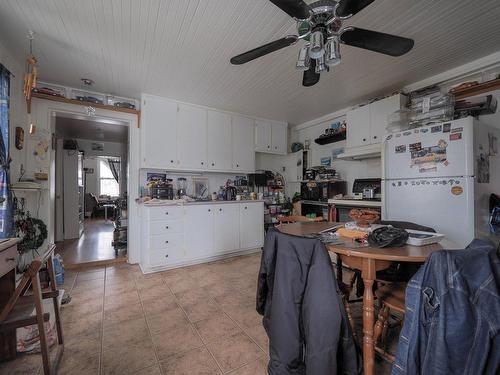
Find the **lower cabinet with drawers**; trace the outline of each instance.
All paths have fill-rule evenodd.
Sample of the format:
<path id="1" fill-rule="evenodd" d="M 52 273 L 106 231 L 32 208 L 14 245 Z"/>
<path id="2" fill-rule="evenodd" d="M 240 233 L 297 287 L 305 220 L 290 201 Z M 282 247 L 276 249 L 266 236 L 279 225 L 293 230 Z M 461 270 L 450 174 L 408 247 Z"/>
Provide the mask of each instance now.
<path id="1" fill-rule="evenodd" d="M 258 250 L 263 246 L 264 234 L 264 204 L 260 201 L 237 201 L 224 203 L 188 204 L 181 206 L 141 206 L 141 258 L 140 265 L 143 272 L 147 273 L 224 258 L 225 257 Z"/>

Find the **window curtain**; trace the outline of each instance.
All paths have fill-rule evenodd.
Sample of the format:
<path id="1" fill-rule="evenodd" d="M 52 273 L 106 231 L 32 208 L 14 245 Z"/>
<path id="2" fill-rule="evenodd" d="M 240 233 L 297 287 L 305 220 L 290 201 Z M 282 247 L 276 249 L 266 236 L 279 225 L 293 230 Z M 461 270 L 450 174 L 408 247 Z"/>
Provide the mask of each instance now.
<path id="1" fill-rule="evenodd" d="M 120 160 L 108 159 L 108 164 L 113 176 L 117 183 L 118 182 L 119 184 L 119 178 L 120 164 Z"/>
<path id="2" fill-rule="evenodd" d="M 8 238 L 13 236 L 12 198 L 9 186 L 9 143 L 9 111 L 10 89 L 10 72 L 4 66 L 0 64 L 0 150 L 0 238 Z"/>

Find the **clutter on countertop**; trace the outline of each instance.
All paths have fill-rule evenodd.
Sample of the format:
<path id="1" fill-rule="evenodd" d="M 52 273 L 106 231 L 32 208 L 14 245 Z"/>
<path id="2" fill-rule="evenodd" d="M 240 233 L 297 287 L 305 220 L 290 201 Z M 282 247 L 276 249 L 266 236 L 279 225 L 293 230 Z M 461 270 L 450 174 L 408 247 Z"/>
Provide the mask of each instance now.
<path id="1" fill-rule="evenodd" d="M 360 227 L 369 227 L 372 223 L 377 222 L 380 218 L 380 212 L 372 209 L 366 209 L 354 208 L 350 210 L 349 215 L 356 223 Z"/>

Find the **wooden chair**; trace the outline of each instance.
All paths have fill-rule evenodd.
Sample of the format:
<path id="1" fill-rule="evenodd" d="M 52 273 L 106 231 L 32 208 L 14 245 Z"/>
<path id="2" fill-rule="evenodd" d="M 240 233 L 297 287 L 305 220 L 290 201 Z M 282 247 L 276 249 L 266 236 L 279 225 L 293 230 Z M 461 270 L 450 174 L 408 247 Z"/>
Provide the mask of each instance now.
<path id="1" fill-rule="evenodd" d="M 379 302 L 379 311 L 377 320 L 374 329 L 374 346 L 376 353 L 389 362 L 393 363 L 395 359 L 395 355 L 387 351 L 386 344 L 387 334 L 389 326 L 389 322 L 388 320 L 392 310 L 404 315 L 405 309 L 405 299 L 406 283 L 390 283 L 379 287 L 375 292 L 375 294 Z M 400 320 L 398 324 L 403 323 Z"/>
<path id="2" fill-rule="evenodd" d="M 4 332 L 31 325 L 37 324 L 39 332 L 40 346 L 42 356 L 44 375 L 55 374 L 63 352 L 63 334 L 58 301 L 59 291 L 56 285 L 56 281 L 53 260 L 55 245 L 51 245 L 46 253 L 32 261 L 28 269 L 24 274 L 15 291 L 3 309 L 0 314 L 0 332 Z M 42 299 L 52 298 L 53 302 L 58 342 L 58 346 L 56 356 L 51 367 L 50 365 L 49 350 L 46 333 L 44 327 L 44 322 L 49 321 L 50 315 L 43 311 L 43 304 Z M 49 275 L 50 285 L 50 291 L 42 292 L 39 275 L 39 271 L 46 262 Z M 32 294 L 25 294 L 32 285 Z M 36 314 L 32 315 L 33 309 L 35 309 Z"/>

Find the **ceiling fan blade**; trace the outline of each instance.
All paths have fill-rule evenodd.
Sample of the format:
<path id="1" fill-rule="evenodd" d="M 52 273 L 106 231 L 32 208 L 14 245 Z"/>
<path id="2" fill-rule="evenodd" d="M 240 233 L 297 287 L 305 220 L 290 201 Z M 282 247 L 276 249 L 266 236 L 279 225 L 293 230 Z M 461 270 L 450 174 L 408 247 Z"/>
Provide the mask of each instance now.
<path id="1" fill-rule="evenodd" d="M 302 84 L 306 87 L 310 87 L 314 85 L 319 82 L 320 78 L 320 74 L 315 72 L 316 62 L 316 60 L 312 59 L 310 61 L 310 66 L 308 70 L 304 71 L 303 76 L 303 80 Z"/>
<path id="2" fill-rule="evenodd" d="M 291 45 L 297 42 L 298 37 L 294 35 L 291 35 L 269 43 L 246 52 L 231 58 L 230 62 L 235 65 L 243 64 L 258 58 L 265 55 L 286 47 Z"/>
<path id="3" fill-rule="evenodd" d="M 406 38 L 384 33 L 352 27 L 341 33 L 340 40 L 344 44 L 369 50 L 392 56 L 402 56 L 411 50 L 414 45 L 414 40 Z"/>
<path id="4" fill-rule="evenodd" d="M 271 2 L 293 18 L 302 19 L 307 19 L 309 16 L 309 7 L 304 1 L 300 0 L 270 0 Z"/>
<path id="5" fill-rule="evenodd" d="M 348 17 L 354 15 L 362 10 L 376 0 L 341 0 L 339 5 L 337 9 L 337 16 L 342 17 Z"/>

